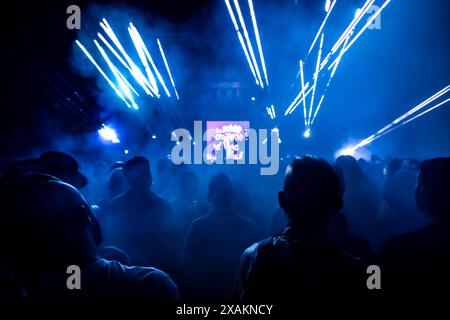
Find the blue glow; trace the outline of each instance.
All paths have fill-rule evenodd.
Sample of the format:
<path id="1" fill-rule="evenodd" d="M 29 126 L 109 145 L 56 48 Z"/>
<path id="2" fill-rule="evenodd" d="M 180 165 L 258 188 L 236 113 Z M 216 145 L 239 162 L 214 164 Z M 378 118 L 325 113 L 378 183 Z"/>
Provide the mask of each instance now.
<path id="1" fill-rule="evenodd" d="M 126 148 L 124 151 L 124 154 L 128 154 L 129 152 L 128 148 L 127 150 Z"/>
<path id="2" fill-rule="evenodd" d="M 105 140 L 110 141 L 113 143 L 119 143 L 120 141 L 116 132 L 114 129 L 109 127 L 104 124 L 102 124 L 102 128 L 98 130 L 99 135 Z"/>
<path id="3" fill-rule="evenodd" d="M 157 137 L 157 136 L 153 134 L 152 137 L 152 139 L 156 139 Z"/>
<path id="4" fill-rule="evenodd" d="M 256 99 L 253 95 L 251 98 L 252 101 L 255 101 Z"/>

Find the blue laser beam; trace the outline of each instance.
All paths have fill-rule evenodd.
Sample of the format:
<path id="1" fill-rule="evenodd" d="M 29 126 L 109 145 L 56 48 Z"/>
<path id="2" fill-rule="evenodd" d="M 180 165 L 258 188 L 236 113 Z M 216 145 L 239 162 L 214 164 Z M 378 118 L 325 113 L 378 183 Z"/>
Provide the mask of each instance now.
<path id="1" fill-rule="evenodd" d="M 119 97 L 120 99 L 124 101 L 126 105 L 130 108 L 131 107 L 125 98 L 120 91 L 102 69 L 91 55 L 87 50 L 81 43 L 80 41 L 76 40 L 76 43 L 88 58 L 94 65 L 100 73 L 105 79 L 114 91 Z"/>
<path id="2" fill-rule="evenodd" d="M 424 111 L 417 114 L 416 113 L 429 105 L 434 101 L 440 98 L 446 94 L 450 91 L 450 85 L 448 85 L 432 96 L 410 110 L 370 136 L 362 140 L 356 145 L 348 148 L 354 151 L 364 146 L 365 146 L 387 134 L 403 126 L 442 106 L 449 102 L 450 98 L 447 99 L 433 106 L 428 108 Z M 412 118 L 406 119 L 411 116 Z"/>
<path id="3" fill-rule="evenodd" d="M 254 76 L 256 84 L 259 86 L 259 81 L 256 75 L 255 70 L 251 61 L 248 51 L 236 20 L 236 18 L 230 4 L 229 0 L 225 0 L 225 3 L 227 8 L 236 32 L 240 43 L 249 66 L 253 76 Z"/>
<path id="4" fill-rule="evenodd" d="M 157 41 L 160 52 L 162 57 L 168 74 L 177 100 L 179 100 L 179 97 L 175 84 L 172 74 L 163 49 L 159 39 L 157 37 Z"/>
<path id="5" fill-rule="evenodd" d="M 269 86 L 269 84 L 266 67 L 260 37 L 255 14 L 253 4 L 253 0 L 248 0 L 249 4 L 250 12 L 254 30 L 257 45 L 260 58 L 261 64 L 267 87 Z"/>
<path id="6" fill-rule="evenodd" d="M 314 47 L 314 46 L 318 39 L 331 13 L 334 7 L 337 2 L 337 0 L 335 0 L 335 2 L 334 0 L 329 8 L 328 7 L 327 13 L 319 28 L 311 45 L 308 51 L 307 57 L 309 56 Z M 307 59 L 306 57 L 305 61 Z"/>
<path id="7" fill-rule="evenodd" d="M 130 26 L 133 31 L 134 29 L 134 32 L 142 47 L 147 58 L 150 62 L 154 71 L 155 71 L 156 75 L 164 90 L 167 96 L 169 97 L 171 96 L 169 91 L 158 69 L 143 40 L 139 32 L 136 28 L 131 22 Z"/>
<path id="8" fill-rule="evenodd" d="M 316 69 L 315 71 L 313 88 L 309 110 L 308 120 L 307 123 L 309 127 L 311 119 L 312 115 L 312 112 L 314 104 L 315 93 L 320 70 L 321 57 L 323 45 L 324 38 L 324 34 L 322 33 L 318 55 L 316 65 Z"/>
<path id="9" fill-rule="evenodd" d="M 123 80 L 124 76 L 120 73 L 107 55 L 103 48 L 102 48 L 98 42 L 98 41 L 94 40 L 94 42 L 104 59 L 107 63 L 116 78 L 122 93 L 127 99 L 133 108 L 137 110 L 138 108 L 137 104 L 136 104 L 132 95 L 128 87 L 124 81 Z"/>
<path id="10" fill-rule="evenodd" d="M 238 14 L 238 18 L 241 25 L 248 49 L 253 64 L 256 72 L 257 77 L 261 87 L 263 88 L 264 86 L 256 59 L 254 53 L 253 47 L 251 43 L 247 29 L 243 17 L 238 0 L 234 0 L 235 9 Z"/>

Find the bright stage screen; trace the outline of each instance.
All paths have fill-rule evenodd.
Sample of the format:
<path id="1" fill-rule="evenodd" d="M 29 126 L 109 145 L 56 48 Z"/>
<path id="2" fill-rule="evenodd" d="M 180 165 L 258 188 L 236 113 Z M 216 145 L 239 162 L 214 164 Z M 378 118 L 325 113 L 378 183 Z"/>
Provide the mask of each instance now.
<path id="1" fill-rule="evenodd" d="M 207 159 L 211 161 L 217 160 L 217 153 L 223 148 L 225 159 L 243 160 L 245 155 L 244 150 L 240 150 L 239 143 L 245 143 L 245 139 L 248 137 L 249 121 L 207 121 Z"/>

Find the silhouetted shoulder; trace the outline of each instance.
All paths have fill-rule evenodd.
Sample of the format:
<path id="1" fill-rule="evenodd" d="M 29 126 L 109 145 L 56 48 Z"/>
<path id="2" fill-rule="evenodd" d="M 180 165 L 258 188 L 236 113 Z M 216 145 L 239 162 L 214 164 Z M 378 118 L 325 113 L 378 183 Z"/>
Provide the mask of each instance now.
<path id="1" fill-rule="evenodd" d="M 109 285 L 109 295 L 125 298 L 157 300 L 177 300 L 179 297 L 177 287 L 168 275 L 159 269 L 148 267 L 126 266 L 116 261 L 109 261 L 101 259 L 89 266 L 83 272 L 86 274 L 88 286 L 92 286 L 94 290 L 102 286 L 102 282 Z"/>

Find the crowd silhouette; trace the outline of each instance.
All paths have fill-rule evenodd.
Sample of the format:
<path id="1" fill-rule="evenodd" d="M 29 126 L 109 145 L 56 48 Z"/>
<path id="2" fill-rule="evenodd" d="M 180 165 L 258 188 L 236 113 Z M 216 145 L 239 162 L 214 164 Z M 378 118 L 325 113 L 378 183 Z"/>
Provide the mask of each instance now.
<path id="1" fill-rule="evenodd" d="M 68 154 L 49 150 L 37 158 L 18 160 L 2 164 L 0 189 L 0 299 L 18 301 L 122 299 L 157 301 L 182 300 L 222 301 L 229 300 L 262 301 L 280 301 L 293 300 L 304 294 L 355 293 L 368 292 L 366 267 L 374 264 L 380 266 L 383 290 L 387 292 L 430 292 L 446 288 L 449 283 L 450 237 L 450 158 L 438 158 L 421 161 L 414 159 L 381 159 L 375 156 L 369 161 L 342 155 L 332 163 L 309 154 L 296 159 L 287 166 L 278 196 L 279 206 L 267 208 L 264 197 L 276 197 L 274 182 L 240 177 L 235 180 L 222 171 L 208 178 L 207 187 L 202 189 L 203 178 L 187 165 L 174 166 L 168 159 L 156 159 L 153 164 L 144 156 L 133 157 L 124 162 L 91 164 L 105 169 L 103 174 L 92 176 L 82 173 L 84 165 Z M 67 266 L 78 265 L 81 270 L 81 290 L 67 289 Z M 256 188 L 263 191 L 257 196 L 251 191 Z"/>

